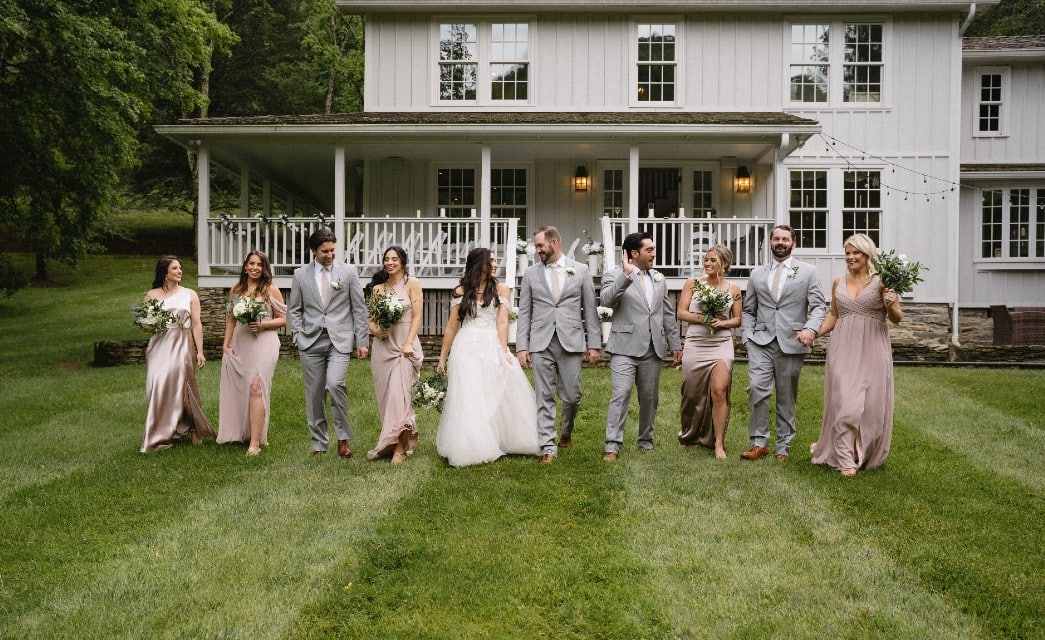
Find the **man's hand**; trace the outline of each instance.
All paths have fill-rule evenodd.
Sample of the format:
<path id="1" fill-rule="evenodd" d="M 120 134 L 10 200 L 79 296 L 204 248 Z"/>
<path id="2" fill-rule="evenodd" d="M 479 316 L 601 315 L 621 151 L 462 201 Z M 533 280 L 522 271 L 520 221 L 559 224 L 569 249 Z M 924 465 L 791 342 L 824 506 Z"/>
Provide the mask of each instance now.
<path id="1" fill-rule="evenodd" d="M 366 359 L 369 354 L 369 349 L 366 347 L 358 347 L 356 350 L 356 355 L 358 359 Z"/>
<path id="2" fill-rule="evenodd" d="M 807 328 L 804 328 L 796 334 L 796 339 L 803 345 L 807 347 L 811 347 L 817 335 L 811 330 Z"/>
<path id="3" fill-rule="evenodd" d="M 632 262 L 627 250 L 622 250 L 622 259 L 621 263 L 623 272 L 625 276 L 630 276 L 634 269 Z"/>
<path id="4" fill-rule="evenodd" d="M 516 356 L 521 366 L 525 368 L 529 367 L 531 362 L 528 351 L 524 350 L 516 350 Z"/>
<path id="5" fill-rule="evenodd" d="M 592 364 L 597 363 L 601 355 L 601 351 L 598 349 L 589 348 L 586 352 L 586 357 L 588 362 Z"/>

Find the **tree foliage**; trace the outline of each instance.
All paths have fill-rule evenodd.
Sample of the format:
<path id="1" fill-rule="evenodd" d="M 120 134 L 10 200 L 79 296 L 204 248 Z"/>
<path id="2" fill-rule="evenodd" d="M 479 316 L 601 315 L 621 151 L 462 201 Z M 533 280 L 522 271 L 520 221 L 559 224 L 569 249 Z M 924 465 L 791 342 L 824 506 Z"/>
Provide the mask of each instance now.
<path id="1" fill-rule="evenodd" d="M 999 4 L 988 7 L 976 15 L 965 34 L 967 36 L 1020 36 L 1041 35 L 1045 34 L 1045 0 L 1002 0 Z"/>
<path id="2" fill-rule="evenodd" d="M 2 226 L 6 237 L 13 237 L 36 255 L 36 278 L 46 279 L 46 258 L 74 262 L 93 246 L 93 235 L 97 222 L 111 204 L 121 172 L 138 161 L 138 127 L 149 118 L 156 104 L 190 106 L 200 99 L 193 85 L 193 71 L 204 62 L 208 42 L 229 34 L 197 0 L 0 0 L 3 16 L 0 28 L 0 134 L 7 145 L 0 169 L 0 205 L 6 213 Z"/>

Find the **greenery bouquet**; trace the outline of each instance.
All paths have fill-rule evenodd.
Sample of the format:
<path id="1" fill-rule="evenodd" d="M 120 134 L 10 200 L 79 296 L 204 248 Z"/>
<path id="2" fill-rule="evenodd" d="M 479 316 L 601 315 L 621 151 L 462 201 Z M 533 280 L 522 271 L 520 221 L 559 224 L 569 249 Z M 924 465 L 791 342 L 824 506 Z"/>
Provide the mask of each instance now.
<path id="1" fill-rule="evenodd" d="M 178 319 L 175 313 L 163 307 L 162 301 L 150 298 L 143 302 L 132 305 L 132 315 L 134 324 L 149 333 L 163 333 L 171 326 L 177 324 Z"/>
<path id="2" fill-rule="evenodd" d="M 710 334 L 714 335 L 715 329 L 712 325 L 714 318 L 725 311 L 733 301 L 733 297 L 727 292 L 721 291 L 705 284 L 699 281 L 695 281 L 694 295 L 698 298 L 698 305 L 704 315 L 703 324 L 708 327 Z"/>
<path id="3" fill-rule="evenodd" d="M 447 380 L 446 375 L 436 372 L 426 378 L 420 379 L 413 385 L 412 392 L 412 402 L 415 407 L 428 409 L 435 408 L 442 412 L 442 405 L 445 398 L 447 387 Z"/>
<path id="4" fill-rule="evenodd" d="M 396 325 L 400 321 L 406 309 L 395 293 L 390 291 L 386 293 L 373 293 L 368 300 L 368 306 L 369 316 L 383 329 L 387 329 Z"/>
<path id="5" fill-rule="evenodd" d="M 879 277 L 882 284 L 886 289 L 891 289 L 900 295 L 911 291 L 916 284 L 924 281 L 920 276 L 920 272 L 928 269 L 918 262 L 907 260 L 905 255 L 896 255 L 894 251 L 890 250 L 885 252 L 879 252 L 872 262 L 876 273 Z"/>

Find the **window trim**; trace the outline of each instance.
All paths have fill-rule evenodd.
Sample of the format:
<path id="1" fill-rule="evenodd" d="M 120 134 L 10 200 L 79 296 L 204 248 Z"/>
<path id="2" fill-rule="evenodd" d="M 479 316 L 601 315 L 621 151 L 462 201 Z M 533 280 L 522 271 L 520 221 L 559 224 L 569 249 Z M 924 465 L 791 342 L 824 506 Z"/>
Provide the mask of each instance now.
<path id="1" fill-rule="evenodd" d="M 806 15 L 788 16 L 784 21 L 783 54 L 783 94 L 787 110 L 850 110 L 865 111 L 891 109 L 892 86 L 897 82 L 892 62 L 895 45 L 891 18 L 883 15 L 828 15 L 818 20 Z M 830 37 L 828 69 L 828 100 L 824 102 L 804 102 L 791 100 L 791 30 L 795 25 L 828 25 L 830 33 L 837 33 L 841 35 Z M 846 25 L 880 25 L 882 29 L 882 58 L 880 66 L 882 73 L 880 100 L 876 102 L 844 101 L 844 50 L 845 46 L 844 29 Z"/>
<path id="2" fill-rule="evenodd" d="M 504 15 L 493 18 L 458 15 L 433 16 L 430 26 L 430 31 L 432 42 L 430 48 L 430 70 L 431 94 L 430 107 L 508 107 L 533 106 L 535 102 L 535 86 L 536 60 L 534 54 L 534 31 L 536 22 L 532 16 Z M 477 87 L 475 100 L 443 100 L 440 96 L 440 42 L 441 26 L 445 24 L 474 24 L 477 32 Z M 523 100 L 493 100 L 492 95 L 492 64 L 505 62 L 492 60 L 492 29 L 494 24 L 523 24 L 527 24 L 527 98 Z"/>
<path id="3" fill-rule="evenodd" d="M 1002 191 L 1002 228 L 999 242 L 1004 253 L 1009 249 L 1011 223 L 1011 192 L 1015 189 L 1025 189 L 1030 191 L 1029 211 L 1030 215 L 1027 225 L 1030 231 L 1028 238 L 1028 249 L 1031 254 L 1036 250 L 1035 243 L 1043 239 L 1037 237 L 1037 222 L 1035 215 L 1036 201 L 1038 197 L 1045 198 L 1045 182 L 1011 182 L 982 188 L 982 191 Z M 976 230 L 975 249 L 973 262 L 978 270 L 1020 270 L 1045 269 L 1045 256 L 1030 255 L 1025 257 L 1005 255 L 994 257 L 986 257 L 982 255 L 984 239 L 983 232 L 983 202 L 981 197 L 975 204 L 974 211 Z M 1045 220 L 1045 210 L 1040 214 Z"/>
<path id="4" fill-rule="evenodd" d="M 890 238 L 889 232 L 892 197 L 889 188 L 881 182 L 887 172 L 886 165 L 874 165 L 855 167 L 849 165 L 825 164 L 786 166 L 786 221 L 790 224 L 791 173 L 797 171 L 825 171 L 827 180 L 827 194 L 826 247 L 800 247 L 796 246 L 796 250 L 808 255 L 823 256 L 838 255 L 844 241 L 843 217 L 846 210 L 844 198 L 845 194 L 845 174 L 851 172 L 877 172 L 879 176 L 879 198 L 880 206 L 877 210 L 879 214 L 879 238 Z M 859 211 L 871 210 L 867 208 L 858 208 Z"/>
<path id="5" fill-rule="evenodd" d="M 644 16 L 633 17 L 629 22 L 628 32 L 629 44 L 629 69 L 627 94 L 629 108 L 650 109 L 679 108 L 684 107 L 684 74 L 682 70 L 685 61 L 684 40 L 684 34 L 685 21 L 682 16 Z M 640 62 L 638 58 L 638 30 L 640 25 L 649 25 L 652 24 L 671 24 L 675 26 L 674 61 L 675 76 L 674 81 L 674 98 L 670 101 L 639 101 L 637 94 L 639 79 L 638 69 Z"/>
<path id="6" fill-rule="evenodd" d="M 979 66 L 974 68 L 973 91 L 973 97 L 971 113 L 972 121 L 972 138 L 997 138 L 1009 136 L 1009 113 L 1012 107 L 1011 96 L 1011 66 Z M 984 75 L 1000 75 L 1002 81 L 999 116 L 999 131 L 984 131 L 980 129 L 980 106 L 984 103 L 981 99 L 982 79 Z"/>

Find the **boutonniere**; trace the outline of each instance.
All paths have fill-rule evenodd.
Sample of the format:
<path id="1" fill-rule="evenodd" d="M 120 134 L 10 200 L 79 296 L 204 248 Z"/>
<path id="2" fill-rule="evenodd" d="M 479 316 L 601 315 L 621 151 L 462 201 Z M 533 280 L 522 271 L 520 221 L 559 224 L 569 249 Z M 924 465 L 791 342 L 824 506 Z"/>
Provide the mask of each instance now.
<path id="1" fill-rule="evenodd" d="M 795 266 L 791 267 L 787 276 L 788 278 L 793 279 L 795 278 L 798 272 L 798 266 Z"/>
<path id="2" fill-rule="evenodd" d="M 576 271 L 575 267 L 571 266 L 567 266 L 565 269 L 566 274 L 569 275 L 573 275 L 577 272 Z"/>
<path id="3" fill-rule="evenodd" d="M 651 276 L 654 282 L 658 284 L 664 280 L 664 276 L 660 272 L 655 270 L 651 270 Z"/>
<path id="4" fill-rule="evenodd" d="M 336 280 L 332 282 L 331 283 L 331 288 L 335 290 L 340 290 L 342 286 L 342 285 L 340 280 Z"/>

